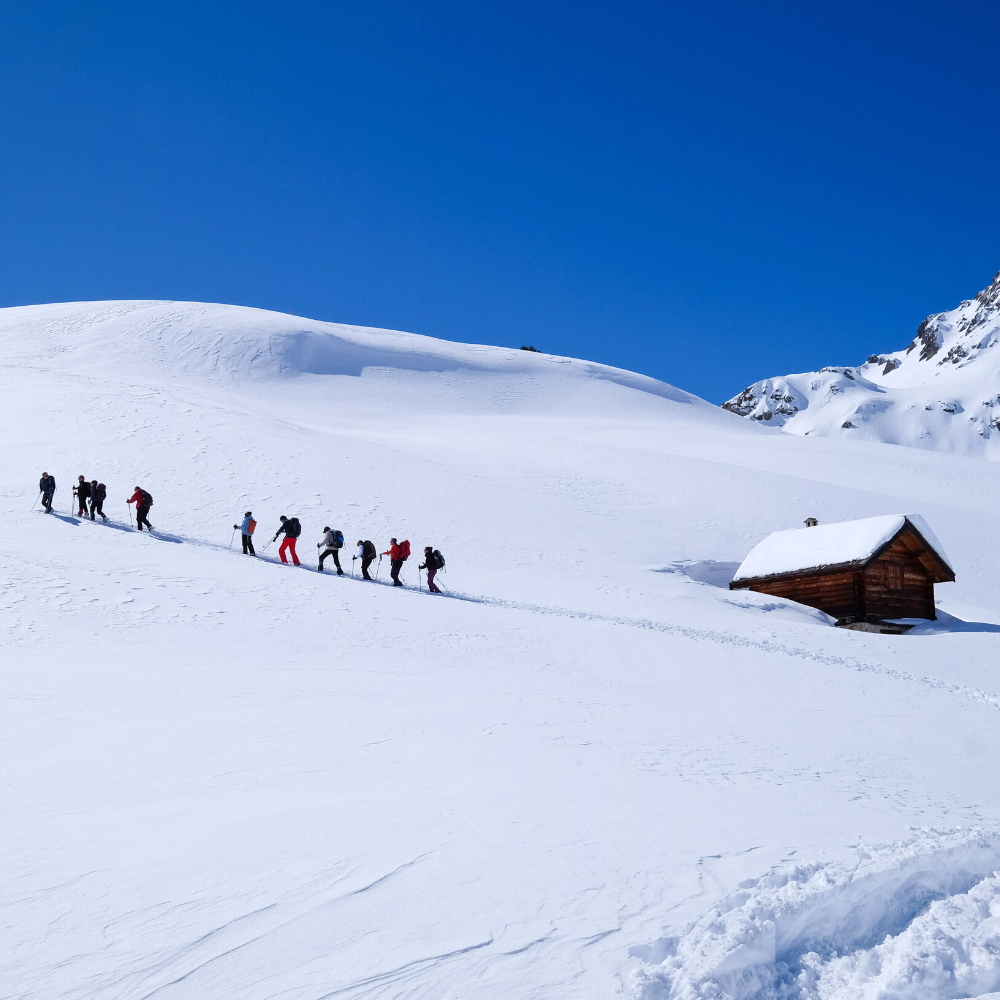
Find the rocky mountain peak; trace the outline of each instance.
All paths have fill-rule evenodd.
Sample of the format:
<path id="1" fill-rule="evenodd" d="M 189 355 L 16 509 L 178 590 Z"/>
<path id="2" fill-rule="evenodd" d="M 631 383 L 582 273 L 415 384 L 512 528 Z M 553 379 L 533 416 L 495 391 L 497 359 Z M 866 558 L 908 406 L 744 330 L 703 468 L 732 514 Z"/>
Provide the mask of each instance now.
<path id="1" fill-rule="evenodd" d="M 755 383 L 722 405 L 727 411 L 792 433 L 830 435 L 839 434 L 939 450 L 981 453 L 1000 461 L 1000 349 L 1000 271 L 990 285 L 952 310 L 925 317 L 911 343 L 901 351 L 870 354 L 864 364 L 851 367 L 828 366 L 816 372 L 774 377 Z"/>

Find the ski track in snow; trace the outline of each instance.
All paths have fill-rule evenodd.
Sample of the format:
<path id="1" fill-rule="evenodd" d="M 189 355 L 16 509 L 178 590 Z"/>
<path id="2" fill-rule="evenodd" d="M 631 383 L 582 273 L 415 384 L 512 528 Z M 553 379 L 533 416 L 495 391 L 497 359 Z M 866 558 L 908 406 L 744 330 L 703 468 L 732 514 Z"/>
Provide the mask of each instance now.
<path id="1" fill-rule="evenodd" d="M 766 653 L 801 658 L 825 665 L 876 675 L 904 683 L 918 685 L 973 701 L 1000 710 L 1000 697 L 973 687 L 948 683 L 936 678 L 914 674 L 878 664 L 853 658 L 824 654 L 806 648 L 765 640 L 754 640 L 727 632 L 693 628 L 676 624 L 548 606 L 544 606 L 448 590 L 438 596 L 424 590 L 427 597 L 443 597 L 499 609 L 524 611 L 535 614 L 602 623 L 625 628 L 650 630 L 697 641 L 757 650 Z M 155 531 L 149 540 L 189 544 L 213 551 L 233 554 L 227 546 L 186 535 Z M 282 564 L 279 558 L 262 550 L 255 558 L 260 562 L 312 572 L 311 567 Z M 392 584 L 382 579 L 370 581 L 359 580 L 346 571 L 342 580 L 388 587 Z M 105 527 L 141 534 L 132 527 L 109 519 L 108 524 L 93 524 L 94 527 Z M 326 571 L 326 576 L 337 577 L 335 569 Z M 70 520 L 82 522 L 86 519 L 65 515 Z M 439 585 L 446 586 L 445 580 L 438 578 Z M 412 592 L 412 585 L 402 589 Z M 346 544 L 341 555 L 349 550 Z"/>

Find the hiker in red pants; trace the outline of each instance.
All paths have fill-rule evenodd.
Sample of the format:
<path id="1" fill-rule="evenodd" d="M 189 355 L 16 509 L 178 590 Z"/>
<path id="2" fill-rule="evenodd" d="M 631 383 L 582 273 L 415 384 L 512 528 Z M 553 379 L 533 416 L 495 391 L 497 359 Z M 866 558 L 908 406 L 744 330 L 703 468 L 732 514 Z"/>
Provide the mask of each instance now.
<path id="1" fill-rule="evenodd" d="M 279 548 L 279 555 L 282 562 L 287 564 L 286 549 L 290 550 L 293 562 L 296 567 L 300 565 L 295 548 L 296 540 L 301 533 L 301 526 L 298 518 L 288 518 L 282 514 L 280 518 L 281 524 L 273 540 L 277 539 L 278 535 L 284 533 L 285 537 Z"/>

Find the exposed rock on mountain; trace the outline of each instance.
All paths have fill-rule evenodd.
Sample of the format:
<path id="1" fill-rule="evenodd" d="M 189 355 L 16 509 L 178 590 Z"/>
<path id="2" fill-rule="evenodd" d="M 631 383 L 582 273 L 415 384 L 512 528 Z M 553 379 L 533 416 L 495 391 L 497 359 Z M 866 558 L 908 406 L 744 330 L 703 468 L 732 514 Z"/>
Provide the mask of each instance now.
<path id="1" fill-rule="evenodd" d="M 866 439 L 937 450 L 962 452 L 1000 459 L 1000 287 L 1000 272 L 990 286 L 952 310 L 929 316 L 921 323 L 913 340 L 903 351 L 870 355 L 865 363 L 852 367 L 828 367 L 814 372 L 775 377 L 759 381 L 722 405 L 732 413 L 798 434 L 850 435 Z"/>

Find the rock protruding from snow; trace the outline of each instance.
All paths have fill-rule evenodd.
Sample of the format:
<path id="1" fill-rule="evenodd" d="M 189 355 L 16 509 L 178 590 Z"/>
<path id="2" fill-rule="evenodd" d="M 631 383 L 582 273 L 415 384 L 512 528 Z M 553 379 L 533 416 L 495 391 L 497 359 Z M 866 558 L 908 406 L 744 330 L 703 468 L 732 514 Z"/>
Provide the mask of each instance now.
<path id="1" fill-rule="evenodd" d="M 864 364 L 852 367 L 826 367 L 819 371 L 775 377 L 758 381 L 722 405 L 734 414 L 797 434 L 840 435 L 936 450 L 960 452 L 1000 459 L 1000 292 L 1000 272 L 988 287 L 951 311 L 928 316 L 920 325 L 913 341 L 899 352 L 871 354 Z"/>

